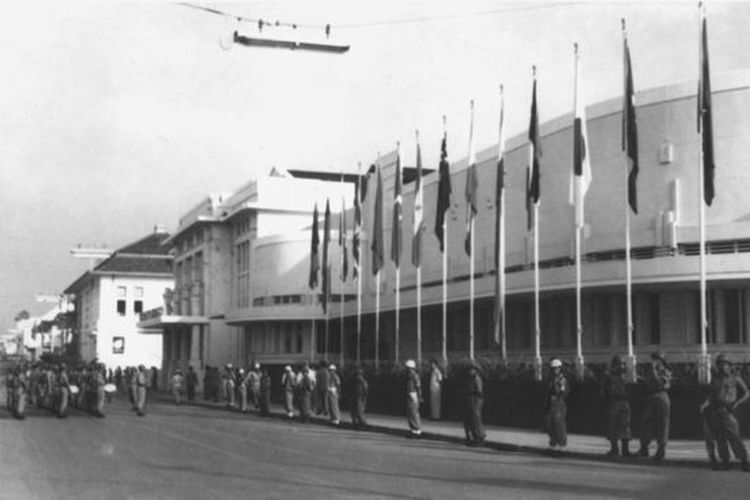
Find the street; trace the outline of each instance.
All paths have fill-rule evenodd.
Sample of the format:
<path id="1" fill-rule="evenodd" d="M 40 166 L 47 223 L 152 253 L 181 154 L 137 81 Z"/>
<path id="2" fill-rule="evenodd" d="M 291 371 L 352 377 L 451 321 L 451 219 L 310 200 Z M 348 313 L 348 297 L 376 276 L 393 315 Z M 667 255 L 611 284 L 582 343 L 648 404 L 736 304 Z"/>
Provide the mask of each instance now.
<path id="1" fill-rule="evenodd" d="M 201 407 L 151 404 L 146 418 L 137 418 L 120 398 L 108 407 L 107 419 L 96 419 L 75 409 L 67 420 L 59 420 L 43 410 L 31 409 L 25 422 L 12 419 L 3 410 L 0 428 L 2 498 L 148 499 L 221 498 L 576 498 L 740 498 L 750 477 L 738 471 L 720 472 L 688 467 L 651 467 L 647 465 L 549 458 L 531 454 L 509 453 L 426 440 L 410 440 L 397 436 L 300 424 Z"/>

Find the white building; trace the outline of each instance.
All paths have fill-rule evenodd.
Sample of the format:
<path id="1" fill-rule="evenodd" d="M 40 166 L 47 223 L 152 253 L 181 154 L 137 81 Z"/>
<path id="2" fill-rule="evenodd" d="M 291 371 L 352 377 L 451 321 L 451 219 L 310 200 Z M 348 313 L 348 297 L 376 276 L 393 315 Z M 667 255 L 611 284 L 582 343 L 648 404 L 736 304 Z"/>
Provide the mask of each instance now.
<path id="1" fill-rule="evenodd" d="M 144 311 L 162 304 L 165 290 L 174 287 L 173 259 L 163 243 L 170 236 L 156 227 L 155 232 L 114 252 L 106 259 L 82 275 L 63 292 L 74 296 L 77 326 L 74 338 L 79 355 L 85 360 L 97 359 L 109 367 L 143 365 L 161 367 L 162 343 L 160 335 L 139 335 L 137 325 L 139 315 Z"/>

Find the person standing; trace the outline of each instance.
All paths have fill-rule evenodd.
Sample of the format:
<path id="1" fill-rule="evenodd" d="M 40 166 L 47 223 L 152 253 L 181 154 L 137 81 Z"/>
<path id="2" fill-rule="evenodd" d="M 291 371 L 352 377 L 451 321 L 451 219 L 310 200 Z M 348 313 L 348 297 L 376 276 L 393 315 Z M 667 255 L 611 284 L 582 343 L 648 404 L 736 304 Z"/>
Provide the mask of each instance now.
<path id="1" fill-rule="evenodd" d="M 341 392 L 341 382 L 336 370 L 336 365 L 330 364 L 328 371 L 328 375 L 327 406 L 329 410 L 331 424 L 335 426 L 340 425 L 340 413 L 339 400 Z"/>
<path id="2" fill-rule="evenodd" d="M 225 366 L 225 370 L 223 376 L 223 390 L 224 396 L 227 401 L 226 406 L 227 408 L 232 409 L 235 407 L 235 379 L 233 365 L 230 363 Z"/>
<path id="3" fill-rule="evenodd" d="M 188 369 L 186 377 L 186 385 L 187 399 L 189 403 L 193 403 L 195 399 L 196 389 L 198 382 L 198 377 L 192 366 L 188 366 Z M 205 384 L 204 386 L 204 393 L 205 391 Z"/>
<path id="4" fill-rule="evenodd" d="M 473 359 L 469 364 L 467 368 L 468 373 L 467 396 L 464 421 L 464 427 L 467 445 L 475 446 L 484 442 L 486 437 L 482 421 L 483 395 L 483 383 L 477 367 Z"/>
<path id="5" fill-rule="evenodd" d="M 741 377 L 733 373 L 731 364 L 724 354 L 719 354 L 716 358 L 716 375 L 710 386 L 710 391 L 708 396 L 701 406 L 701 413 L 706 415 L 711 437 L 715 440 L 722 463 L 718 463 L 713 447 L 713 441 L 707 449 L 713 470 L 727 470 L 731 469 L 729 450 L 730 446 L 735 457 L 739 459 L 743 471 L 750 471 L 748 463 L 748 454 L 740 434 L 739 425 L 734 413 L 737 408 L 748 399 L 749 395 L 747 386 Z"/>
<path id="6" fill-rule="evenodd" d="M 13 400 L 12 409 L 14 417 L 19 420 L 25 420 L 26 399 L 28 387 L 28 380 L 25 371 L 22 367 L 17 366 L 14 371 L 12 382 Z"/>
<path id="7" fill-rule="evenodd" d="M 253 368 L 249 372 L 247 377 L 248 379 L 248 385 L 250 402 L 256 409 L 260 409 L 260 400 L 261 378 L 261 365 L 257 362 L 253 364 Z"/>
<path id="8" fill-rule="evenodd" d="M 433 359 L 431 362 L 430 381 L 430 418 L 433 420 L 440 420 L 441 416 L 442 402 L 442 391 L 443 375 L 438 365 L 437 361 Z"/>
<path id="9" fill-rule="evenodd" d="M 248 402 L 248 379 L 244 369 L 240 368 L 237 374 L 237 391 L 239 396 L 240 404 L 240 409 L 243 413 L 249 411 Z"/>
<path id="10" fill-rule="evenodd" d="M 59 394 L 59 399 L 57 409 L 57 418 L 67 418 L 67 412 L 69 397 L 69 379 L 66 366 L 63 362 L 59 364 L 58 369 L 56 384 L 57 383 Z"/>
<path id="11" fill-rule="evenodd" d="M 95 406 L 93 414 L 99 418 L 105 418 L 104 410 L 106 394 L 104 387 L 106 383 L 106 370 L 104 364 L 100 364 L 93 365 L 92 374 L 92 380 L 93 382 L 92 387 L 95 400 Z"/>
<path id="12" fill-rule="evenodd" d="M 364 376 L 363 369 L 357 366 L 354 379 L 352 386 L 351 415 L 352 423 L 355 429 L 362 429 L 366 427 L 367 423 L 365 419 L 365 413 L 369 387 L 367 381 Z"/>
<path id="13" fill-rule="evenodd" d="M 316 396 L 315 400 L 316 414 L 326 416 L 329 414 L 327 401 L 328 383 L 328 365 L 326 360 L 324 360 L 319 363 L 315 376 L 316 380 Z"/>
<path id="14" fill-rule="evenodd" d="M 260 380 L 260 416 L 270 416 L 271 389 L 271 379 L 269 373 L 264 367 L 261 371 Z"/>
<path id="15" fill-rule="evenodd" d="M 408 359 L 405 364 L 407 371 L 406 393 L 407 399 L 407 421 L 409 428 L 411 437 L 419 437 L 422 433 L 421 429 L 420 414 L 420 405 L 422 401 L 421 384 L 420 376 L 416 369 L 416 365 L 414 360 Z"/>
<path id="16" fill-rule="evenodd" d="M 547 428 L 549 439 L 549 445 L 553 453 L 561 452 L 567 445 L 567 430 L 566 423 L 567 405 L 566 401 L 570 391 L 569 383 L 564 374 L 562 368 L 562 363 L 558 358 L 553 358 L 550 363 L 551 372 L 548 383 L 547 392 Z"/>
<path id="17" fill-rule="evenodd" d="M 300 410 L 300 418 L 302 422 L 307 422 L 311 418 L 312 412 L 312 401 L 316 383 L 314 379 L 311 376 L 310 369 L 307 363 L 304 363 L 302 370 L 302 377 L 299 386 Z"/>
<path id="18" fill-rule="evenodd" d="M 179 406 L 181 403 L 181 394 L 182 388 L 184 381 L 184 377 L 180 368 L 177 368 L 172 376 L 170 381 L 172 393 L 174 398 L 175 404 Z"/>
<path id="19" fill-rule="evenodd" d="M 647 397 L 643 414 L 643 428 L 640 445 L 639 456 L 648 458 L 650 441 L 656 439 L 657 449 L 653 459 L 655 463 L 659 463 L 664 459 L 666 446 L 669 434 L 670 413 L 671 403 L 668 391 L 671 386 L 672 375 L 668 364 L 663 354 L 655 351 L 651 356 L 651 365 L 645 383 Z"/>
<path id="20" fill-rule="evenodd" d="M 630 423 L 631 419 L 631 411 L 628 399 L 626 364 L 622 356 L 616 355 L 611 358 L 610 370 L 603 387 L 604 397 L 607 402 L 607 438 L 611 444 L 606 456 L 617 456 L 620 452 L 623 457 L 630 457 L 629 442 L 631 435 Z M 618 442 L 622 447 L 618 449 Z"/>
<path id="21" fill-rule="evenodd" d="M 293 417 L 294 399 L 295 389 L 297 384 L 296 381 L 296 377 L 290 365 L 287 365 L 281 380 L 281 385 L 284 392 L 284 405 L 287 419 L 291 420 Z"/>
<path id="22" fill-rule="evenodd" d="M 142 364 L 138 366 L 138 370 L 135 375 L 136 391 L 135 397 L 136 401 L 136 408 L 137 416 L 145 416 L 145 408 L 147 393 L 147 389 L 149 381 L 145 365 Z"/>

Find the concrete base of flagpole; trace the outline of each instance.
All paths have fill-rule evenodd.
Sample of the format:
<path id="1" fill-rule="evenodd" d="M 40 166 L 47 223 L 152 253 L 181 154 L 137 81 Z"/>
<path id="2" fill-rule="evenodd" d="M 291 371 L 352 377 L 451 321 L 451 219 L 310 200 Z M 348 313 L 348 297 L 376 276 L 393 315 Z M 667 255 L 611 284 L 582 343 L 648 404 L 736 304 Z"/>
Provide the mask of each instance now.
<path id="1" fill-rule="evenodd" d="M 710 384 L 711 380 L 711 355 L 707 353 L 699 355 L 698 364 L 698 376 L 699 384 L 705 385 Z"/>
<path id="2" fill-rule="evenodd" d="M 578 355 L 575 360 L 575 364 L 576 374 L 579 380 L 583 380 L 585 372 L 585 364 L 584 359 L 582 355 Z"/>
<path id="3" fill-rule="evenodd" d="M 629 355 L 626 359 L 627 379 L 632 383 L 636 383 L 637 379 L 637 361 L 635 355 Z"/>
<path id="4" fill-rule="evenodd" d="M 542 380 L 543 372 L 542 368 L 543 368 L 541 356 L 536 356 L 534 362 L 534 366 L 535 380 L 540 381 Z"/>

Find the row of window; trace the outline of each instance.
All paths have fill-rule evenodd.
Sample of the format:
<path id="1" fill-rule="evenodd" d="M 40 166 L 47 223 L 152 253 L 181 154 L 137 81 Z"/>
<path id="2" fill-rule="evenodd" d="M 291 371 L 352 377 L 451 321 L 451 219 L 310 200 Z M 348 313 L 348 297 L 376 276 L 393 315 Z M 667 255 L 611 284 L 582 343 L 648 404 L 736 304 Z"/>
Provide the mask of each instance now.
<path id="1" fill-rule="evenodd" d="M 128 286 L 117 286 L 117 298 L 124 298 L 128 296 Z M 144 290 L 142 286 L 134 286 L 133 289 L 133 296 L 136 298 L 142 298 L 143 296 Z"/>
<path id="2" fill-rule="evenodd" d="M 127 301 L 123 299 L 118 299 L 116 302 L 116 310 L 119 316 L 123 316 L 127 315 Z M 133 300 L 133 314 L 141 314 L 143 311 L 143 300 Z"/>
<path id="3" fill-rule="evenodd" d="M 284 323 L 278 323 L 258 324 L 246 327 L 244 330 L 248 344 L 252 353 L 265 354 L 298 354 L 303 352 L 304 344 L 303 337 L 306 326 L 299 322 L 288 322 Z"/>

